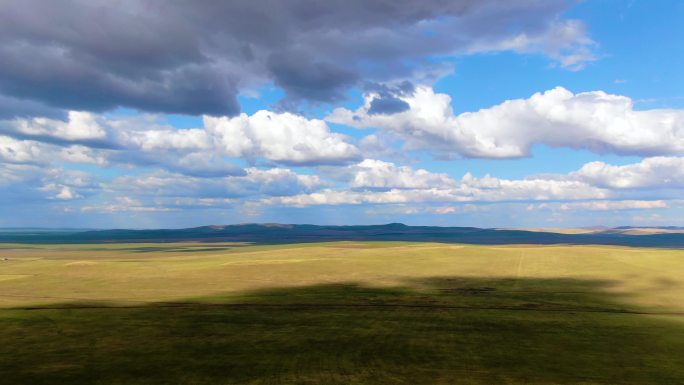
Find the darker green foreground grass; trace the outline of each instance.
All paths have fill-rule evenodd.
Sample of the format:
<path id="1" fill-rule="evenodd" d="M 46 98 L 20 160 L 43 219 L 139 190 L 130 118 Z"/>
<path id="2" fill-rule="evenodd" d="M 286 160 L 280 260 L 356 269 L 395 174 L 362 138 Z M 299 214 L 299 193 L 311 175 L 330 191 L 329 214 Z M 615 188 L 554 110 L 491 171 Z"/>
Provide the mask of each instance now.
<path id="1" fill-rule="evenodd" d="M 362 287 L 351 284 L 282 289 L 246 293 L 242 296 L 121 308 L 67 304 L 56 309 L 22 309 L 0 310 L 0 384 L 431 384 L 684 384 L 684 323 L 681 315 L 645 314 L 648 310 L 629 307 L 629 297 L 606 294 L 606 282 L 571 280 L 550 280 L 437 278 L 429 280 L 407 282 L 405 287 L 383 289 Z"/>

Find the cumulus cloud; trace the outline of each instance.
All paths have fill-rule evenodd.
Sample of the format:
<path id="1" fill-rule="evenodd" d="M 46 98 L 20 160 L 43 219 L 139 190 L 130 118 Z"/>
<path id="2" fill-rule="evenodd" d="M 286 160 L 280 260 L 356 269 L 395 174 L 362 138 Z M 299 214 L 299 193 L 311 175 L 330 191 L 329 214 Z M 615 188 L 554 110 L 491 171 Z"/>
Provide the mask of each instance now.
<path id="1" fill-rule="evenodd" d="M 65 201 L 85 198 L 99 192 L 99 183 L 93 175 L 84 171 L 68 170 L 43 164 L 27 163 L 7 163 L 0 161 L 0 206 L 21 206 L 27 204 L 59 200 Z"/>
<path id="2" fill-rule="evenodd" d="M 5 131 L 27 136 L 32 137 L 54 139 L 64 141 L 93 141 L 104 140 L 107 134 L 104 128 L 99 124 L 95 115 L 86 112 L 70 111 L 66 121 L 41 117 L 26 119 L 19 118 L 1 123 Z"/>
<path id="3" fill-rule="evenodd" d="M 305 175 L 283 168 L 261 169 L 253 167 L 245 169 L 245 175 L 212 178 L 194 177 L 166 172 L 156 172 L 135 176 L 121 176 L 102 186 L 105 193 L 114 196 L 128 195 L 146 199 L 144 206 L 159 205 L 163 202 L 163 207 L 222 206 L 235 203 L 271 206 L 275 205 L 296 207 L 348 205 L 392 205 L 409 208 L 417 213 L 447 214 L 464 213 L 464 205 L 499 204 L 510 202 L 535 202 L 527 208 L 537 210 L 552 208 L 558 211 L 608 211 L 638 209 L 657 209 L 669 207 L 667 201 L 662 199 L 635 199 L 640 189 L 661 189 L 661 184 L 612 183 L 610 178 L 586 172 L 592 162 L 577 171 L 562 175 L 531 176 L 523 179 L 509 179 L 490 176 L 476 177 L 469 173 L 457 180 L 446 175 L 394 164 L 390 162 L 367 159 L 355 165 L 342 168 L 344 175 L 335 182 L 325 179 L 318 175 Z M 45 192 L 50 191 L 54 199 L 68 199 L 71 195 L 67 189 L 59 198 L 63 186 L 84 188 L 90 185 L 73 178 L 69 181 L 62 177 L 60 182 L 42 183 Z M 645 173 L 642 166 L 663 160 L 655 157 L 635 164 L 623 166 L 604 166 L 619 169 L 638 169 Z M 605 178 L 607 182 L 596 182 Z"/>
<path id="4" fill-rule="evenodd" d="M 643 210 L 662 209 L 670 207 L 669 201 L 661 200 L 597 200 L 593 201 L 568 202 L 562 203 L 547 203 L 531 204 L 526 207 L 528 211 L 550 210 L 557 211 L 611 211 L 634 210 Z"/>
<path id="5" fill-rule="evenodd" d="M 250 116 L 243 114 L 233 118 L 204 116 L 204 124 L 207 131 L 217 139 L 226 155 L 236 157 L 255 158 L 259 157 L 285 164 L 298 164 L 302 165 L 321 164 L 334 164 L 347 163 L 361 157 L 358 149 L 345 141 L 345 136 L 332 132 L 324 121 L 317 119 L 309 119 L 290 113 L 277 113 L 261 110 Z"/>
<path id="6" fill-rule="evenodd" d="M 629 210 L 658 209 L 669 207 L 666 201 L 660 200 L 651 201 L 635 200 L 623 200 L 621 201 L 601 201 L 565 203 L 560 205 L 560 210 L 570 210 L 585 209 L 595 211 Z"/>
<path id="7" fill-rule="evenodd" d="M 6 135 L 0 135 L 0 157 L 13 162 L 38 162 L 46 157 L 46 152 L 55 153 L 55 145 L 63 146 L 59 159 L 71 162 L 103 165 L 112 164 L 126 164 L 158 167 L 192 176 L 215 177 L 245 174 L 227 158 L 242 158 L 252 162 L 264 160 L 289 165 L 345 164 L 360 159 L 360 152 L 357 147 L 347 141 L 347 136 L 332 132 L 323 120 L 310 119 L 290 113 L 276 113 L 262 110 L 252 115 L 242 114 L 234 118 L 205 116 L 203 127 L 184 129 L 177 129 L 166 123 L 159 115 L 138 115 L 130 117 L 108 117 L 86 112 L 70 112 L 66 120 L 42 118 L 16 118 L 10 121 L 0 121 L 0 128 Z"/>
<path id="8" fill-rule="evenodd" d="M 577 178 L 597 186 L 616 189 L 638 189 L 679 188 L 684 187 L 684 157 L 653 157 L 644 159 L 638 163 L 619 166 L 612 165 L 597 161 L 585 164 L 582 168 L 573 174 Z"/>
<path id="9" fill-rule="evenodd" d="M 97 150 L 81 145 L 57 146 L 49 143 L 45 143 L 32 140 L 26 140 L 16 139 L 8 136 L 0 135 L 0 161 L 9 163 L 43 165 L 51 165 L 54 163 L 62 161 L 68 163 L 92 164 L 102 166 L 107 165 L 108 161 L 102 150 Z"/>
<path id="10" fill-rule="evenodd" d="M 157 206 L 147 206 L 139 200 L 125 196 L 123 197 L 116 197 L 113 202 L 102 205 L 86 205 L 81 207 L 79 211 L 86 213 L 106 213 L 129 212 L 163 212 L 176 211 L 177 209 L 171 207 Z"/>
<path id="11" fill-rule="evenodd" d="M 440 187 L 442 188 L 455 186 L 456 182 L 446 174 L 442 173 L 432 173 L 426 170 L 422 169 L 415 170 L 406 166 L 398 166 L 393 163 L 370 159 L 366 159 L 352 168 L 356 169 L 350 186 L 354 188 L 368 188 L 389 189 L 393 188 L 406 189 Z"/>
<path id="12" fill-rule="evenodd" d="M 6 136 L 0 136 L 0 161 L 11 163 L 36 163 L 36 161 L 43 158 L 44 148 L 40 143 L 32 141 L 19 140 Z"/>
<path id="13" fill-rule="evenodd" d="M 633 109 L 633 101 L 628 97 L 597 91 L 574 94 L 561 87 L 535 94 L 527 99 L 510 100 L 490 108 L 455 115 L 451 106 L 451 98 L 445 94 L 436 94 L 430 87 L 420 86 L 413 94 L 397 96 L 411 106 L 408 110 L 393 114 L 374 114 L 370 112 L 374 95 L 368 95 L 364 105 L 355 111 L 342 108 L 335 109 L 326 119 L 331 122 L 345 124 L 359 128 L 373 127 L 389 131 L 402 138 L 409 149 L 423 149 L 431 151 L 440 156 L 457 156 L 487 158 L 512 158 L 529 156 L 534 144 L 590 150 L 601 153 L 607 152 L 648 156 L 657 155 L 670 155 L 684 153 L 684 110 L 658 109 L 641 111 Z"/>
<path id="14" fill-rule="evenodd" d="M 364 210 L 365 215 L 376 216 L 412 215 L 428 214 L 447 215 L 479 211 L 486 209 L 482 206 L 471 205 L 451 206 L 435 206 L 421 205 L 399 204 L 392 204 L 394 205 L 377 206 Z"/>
<path id="15" fill-rule="evenodd" d="M 268 197 L 264 203 L 300 207 L 322 205 L 403 204 L 453 202 L 487 203 L 498 202 L 557 202 L 531 205 L 532 210 L 552 207 L 563 210 L 583 210 L 598 211 L 667 208 L 667 202 L 661 199 L 647 200 L 629 198 L 640 195 L 640 189 L 654 190 L 665 188 L 681 187 L 684 183 L 683 158 L 669 157 L 646 158 L 638 163 L 621 166 L 614 166 L 599 162 L 588 163 L 577 171 L 562 175 L 531 176 L 523 179 L 507 179 L 490 176 L 476 177 L 467 172 L 460 180 L 455 180 L 444 174 L 438 174 L 377 160 L 366 160 L 347 169 L 354 170 L 349 178 L 349 188 L 328 188 L 314 192 L 280 197 Z M 456 212 L 447 206 L 443 206 L 446 213 Z"/>
<path id="16" fill-rule="evenodd" d="M 515 180 L 497 178 L 489 176 L 477 178 L 468 173 L 459 181 L 443 180 L 439 174 L 423 175 L 423 181 L 437 177 L 442 185 L 436 188 L 424 183 L 422 188 L 390 188 L 385 191 L 375 191 L 371 189 L 362 191 L 326 189 L 311 193 L 265 199 L 265 203 L 299 207 L 319 205 L 395 204 L 400 203 L 441 202 L 496 202 L 519 201 L 546 201 L 600 199 L 610 198 L 612 194 L 609 190 L 592 186 L 580 181 L 558 178 L 535 178 Z M 384 187 L 388 185 L 387 181 L 401 181 L 403 176 L 415 171 L 408 170 L 388 164 L 383 166 L 385 175 L 377 181 Z M 392 177 L 388 177 L 388 169 L 396 174 Z"/>
<path id="17" fill-rule="evenodd" d="M 49 193 L 51 199 L 68 200 L 76 199 L 77 198 L 81 198 L 81 196 L 74 192 L 72 188 L 68 186 L 53 184 L 49 184 L 44 186 L 39 190 Z"/>
<path id="18" fill-rule="evenodd" d="M 0 17 L 0 94 L 27 103 L 15 113 L 22 115 L 52 108 L 78 110 L 101 111 L 123 106 L 149 111 L 192 114 L 233 115 L 239 112 L 237 94 L 270 82 L 284 89 L 289 100 L 334 101 L 342 97 L 345 90 L 362 79 L 386 81 L 419 76 L 433 66 L 429 58 L 501 50 L 545 54 L 565 67 L 576 69 L 594 58 L 594 44 L 588 36 L 582 23 L 562 16 L 572 3 L 564 0 L 535 1 L 517 0 L 406 1 L 358 0 L 341 2 L 301 1 L 175 1 L 63 1 L 58 3 L 29 0 L 3 2 Z M 401 104 L 377 101 L 377 110 L 396 110 Z"/>
<path id="19" fill-rule="evenodd" d="M 92 164 L 100 166 L 106 166 L 108 163 L 107 157 L 100 151 L 94 150 L 88 147 L 80 145 L 73 145 L 62 148 L 59 153 L 59 158 L 69 163 Z"/>
<path id="20" fill-rule="evenodd" d="M 147 128 L 139 130 L 133 130 L 124 127 L 118 122 L 116 122 L 117 133 L 120 144 L 127 147 L 137 148 L 146 152 L 152 152 L 160 150 L 193 151 L 198 151 L 209 150 L 212 146 L 212 140 L 204 129 L 195 128 L 193 129 L 177 129 L 170 127 L 164 127 L 152 129 Z"/>
<path id="21" fill-rule="evenodd" d="M 213 199 L 270 196 L 283 196 L 309 192 L 324 186 L 325 182 L 315 175 L 304 175 L 298 174 L 291 170 L 278 168 L 263 170 L 255 168 L 247 168 L 245 176 L 231 176 L 216 178 L 208 178 L 196 177 L 167 172 L 156 172 L 135 176 L 122 176 L 116 178 L 104 187 L 115 195 L 124 194 L 134 194 L 138 196 L 182 198 L 209 198 Z"/>

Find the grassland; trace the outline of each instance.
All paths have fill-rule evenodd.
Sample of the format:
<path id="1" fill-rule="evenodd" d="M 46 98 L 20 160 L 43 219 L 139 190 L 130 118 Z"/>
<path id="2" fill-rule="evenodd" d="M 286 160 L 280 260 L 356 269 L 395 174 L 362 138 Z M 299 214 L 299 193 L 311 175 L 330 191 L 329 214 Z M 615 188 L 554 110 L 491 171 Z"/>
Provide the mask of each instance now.
<path id="1" fill-rule="evenodd" d="M 318 244 L 265 246 L 210 243 L 51 245 L 0 244 L 0 277 L 0 384 L 576 384 L 684 384 L 684 250 L 598 246 L 482 246 L 427 243 L 376 242 L 334 242 Z"/>

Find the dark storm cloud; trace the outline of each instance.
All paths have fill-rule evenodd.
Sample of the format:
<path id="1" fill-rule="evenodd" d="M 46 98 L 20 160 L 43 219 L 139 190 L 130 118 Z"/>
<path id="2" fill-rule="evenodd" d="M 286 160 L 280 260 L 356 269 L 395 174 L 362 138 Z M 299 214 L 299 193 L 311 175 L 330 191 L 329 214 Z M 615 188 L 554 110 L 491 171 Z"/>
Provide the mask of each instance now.
<path id="1" fill-rule="evenodd" d="M 368 111 L 369 114 L 392 114 L 402 112 L 407 110 L 410 108 L 409 104 L 402 100 L 394 97 L 386 97 L 384 98 L 374 98 L 371 103 L 370 109 Z"/>
<path id="2" fill-rule="evenodd" d="M 362 79 L 383 82 L 408 77 L 432 55 L 448 55 L 497 48 L 497 44 L 521 33 L 531 37 L 542 36 L 563 20 L 558 16 L 570 5 L 567 1 L 499 0 L 424 1 L 350 0 L 342 2 L 317 0 L 209 1 L 118 0 L 69 1 L 7 0 L 0 7 L 0 94 L 54 108 L 100 111 L 122 106 L 157 112 L 196 114 L 231 115 L 240 111 L 237 96 L 241 90 L 271 82 L 284 89 L 288 101 L 329 102 L 339 100 L 347 89 Z M 554 41 L 543 46 L 561 50 L 576 43 L 572 41 Z"/>
<path id="3" fill-rule="evenodd" d="M 376 95 L 371 102 L 368 112 L 370 114 L 392 114 L 402 112 L 408 110 L 410 107 L 408 103 L 398 97 L 405 96 L 410 96 L 415 92 L 415 87 L 410 81 L 404 81 L 396 85 L 390 85 L 374 83 L 367 83 L 365 86 L 365 91 L 374 93 Z"/>
<path id="4" fill-rule="evenodd" d="M 275 78 L 275 84 L 287 90 L 289 97 L 300 99 L 311 99 L 326 102 L 333 102 L 340 98 L 341 93 L 348 87 L 357 81 L 357 75 L 341 67 L 328 62 L 315 61 L 307 57 L 304 53 L 289 52 L 271 55 L 268 61 L 268 67 Z"/>
<path id="5" fill-rule="evenodd" d="M 49 107 L 42 103 L 37 101 L 15 98 L 0 94 L 0 121 L 16 117 L 24 118 L 25 117 L 42 116 L 50 118 L 61 119 L 66 118 L 66 113 L 60 109 Z M 0 123 L 0 131 L 2 131 L 2 123 Z"/>

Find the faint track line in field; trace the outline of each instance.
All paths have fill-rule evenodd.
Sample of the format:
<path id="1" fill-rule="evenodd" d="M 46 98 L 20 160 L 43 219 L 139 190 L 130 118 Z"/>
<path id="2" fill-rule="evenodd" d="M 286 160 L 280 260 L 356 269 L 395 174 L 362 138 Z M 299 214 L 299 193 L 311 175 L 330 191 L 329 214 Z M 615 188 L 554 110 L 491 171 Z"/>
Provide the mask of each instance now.
<path id="1" fill-rule="evenodd" d="M 84 310 L 113 309 L 144 309 L 167 308 L 222 308 L 239 310 L 240 309 L 252 309 L 309 310 L 350 309 L 413 309 L 436 310 L 474 311 L 513 311 L 559 313 L 591 313 L 637 315 L 684 316 L 684 312 L 655 312 L 615 309 L 592 309 L 570 308 L 538 308 L 495 306 L 470 306 L 448 305 L 400 304 L 351 304 L 317 303 L 264 304 L 258 303 L 200 303 L 178 302 L 170 302 L 166 303 L 157 303 L 141 305 L 97 305 L 49 306 L 31 306 L 4 308 L 0 310 Z M 141 301 L 128 301 L 132 302 L 143 302 Z"/>
<path id="2" fill-rule="evenodd" d="M 520 255 L 519 256 L 517 269 L 516 273 L 516 277 L 514 287 L 518 287 L 518 284 L 520 280 L 522 273 L 523 257 L 524 259 L 523 251 L 520 251 Z"/>

